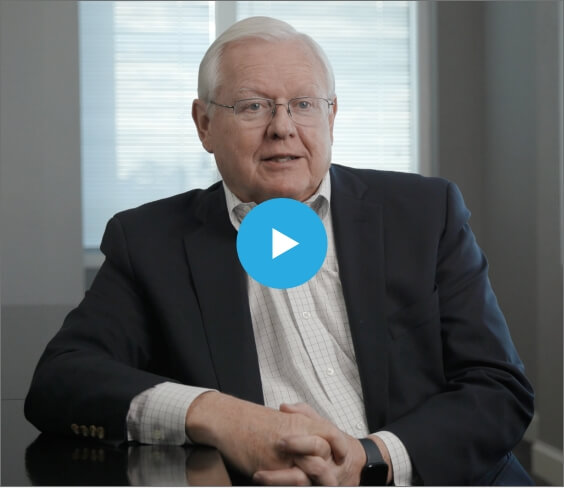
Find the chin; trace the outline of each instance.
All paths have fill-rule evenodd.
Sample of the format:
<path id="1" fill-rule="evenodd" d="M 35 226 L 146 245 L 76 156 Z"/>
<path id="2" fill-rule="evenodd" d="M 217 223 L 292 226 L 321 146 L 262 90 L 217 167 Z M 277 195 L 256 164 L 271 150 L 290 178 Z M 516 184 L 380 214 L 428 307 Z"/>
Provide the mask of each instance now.
<path id="1" fill-rule="evenodd" d="M 301 201 L 305 201 L 313 194 L 315 190 L 309 191 L 306 190 L 298 191 L 294 188 L 282 191 L 278 194 L 278 198 L 287 198 L 296 200 Z"/>
<path id="2" fill-rule="evenodd" d="M 275 198 L 287 198 L 302 201 L 307 200 L 315 191 L 318 187 L 303 186 L 305 177 L 303 175 L 300 177 L 290 178 L 286 177 L 283 181 L 268 185 L 266 185 L 256 193 L 257 196 L 262 197 L 262 201 Z"/>

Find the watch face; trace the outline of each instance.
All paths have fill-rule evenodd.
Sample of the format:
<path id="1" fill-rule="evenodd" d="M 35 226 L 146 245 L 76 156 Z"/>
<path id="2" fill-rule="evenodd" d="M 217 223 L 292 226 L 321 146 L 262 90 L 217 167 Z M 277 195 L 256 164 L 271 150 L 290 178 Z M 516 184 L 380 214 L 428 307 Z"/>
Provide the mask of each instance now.
<path id="1" fill-rule="evenodd" d="M 361 485 L 366 486 L 384 486 L 387 484 L 388 466 L 384 461 L 366 465 L 361 474 Z"/>

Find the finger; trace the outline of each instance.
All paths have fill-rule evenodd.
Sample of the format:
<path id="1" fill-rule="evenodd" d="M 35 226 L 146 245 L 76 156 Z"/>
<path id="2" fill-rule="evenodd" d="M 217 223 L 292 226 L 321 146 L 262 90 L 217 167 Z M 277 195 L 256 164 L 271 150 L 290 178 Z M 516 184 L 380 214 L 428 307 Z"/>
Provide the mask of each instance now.
<path id="1" fill-rule="evenodd" d="M 349 453 L 349 446 L 348 441 L 346 436 L 343 432 L 336 428 L 328 432 L 324 437 L 330 445 L 334 459 L 337 464 L 341 464 Z"/>
<path id="2" fill-rule="evenodd" d="M 314 420 L 322 421 L 328 428 L 322 432 L 318 432 L 318 435 L 326 439 L 331 446 L 335 462 L 338 464 L 342 463 L 348 452 L 349 445 L 344 433 L 329 421 L 317 413 L 309 404 L 301 402 L 303 403 L 288 404 L 284 403 L 280 405 L 280 411 L 287 413 L 300 413 Z"/>
<path id="3" fill-rule="evenodd" d="M 306 474 L 298 467 L 294 466 L 295 467 L 277 470 L 265 470 L 256 472 L 253 476 L 253 481 L 260 485 L 283 486 L 310 486 L 312 483 Z"/>
<path id="4" fill-rule="evenodd" d="M 282 403 L 280 406 L 280 411 L 287 413 L 300 413 L 310 418 L 317 420 L 326 420 L 314 410 L 311 406 L 306 403 L 300 402 L 301 403 L 290 404 Z"/>
<path id="5" fill-rule="evenodd" d="M 302 456 L 300 457 L 295 457 L 294 460 L 295 464 L 301 469 L 314 484 L 324 486 L 338 486 L 338 467 L 331 461 L 315 456 Z"/>
<path id="6" fill-rule="evenodd" d="M 278 444 L 281 450 L 290 455 L 301 455 L 318 456 L 322 458 L 327 459 L 331 457 L 332 451 L 330 444 L 323 438 L 315 435 L 308 435 L 300 436 L 294 435 L 292 436 L 287 436 L 281 439 Z"/>

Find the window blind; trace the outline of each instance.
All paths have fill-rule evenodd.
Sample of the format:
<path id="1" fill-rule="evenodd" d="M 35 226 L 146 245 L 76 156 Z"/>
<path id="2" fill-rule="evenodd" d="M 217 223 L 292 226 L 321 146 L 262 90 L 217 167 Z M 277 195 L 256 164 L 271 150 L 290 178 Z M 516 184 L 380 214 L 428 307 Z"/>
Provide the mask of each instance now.
<path id="1" fill-rule="evenodd" d="M 79 2 L 80 39 L 83 207 L 83 240 L 85 248 L 98 248 L 108 218 L 118 211 L 194 188 L 205 188 L 219 178 L 213 159 L 201 146 L 190 115 L 192 100 L 197 97 L 197 74 L 200 61 L 216 33 L 216 9 L 223 8 L 220 1 L 162 1 Z M 414 117 L 410 95 L 413 82 L 410 67 L 410 2 L 249 2 L 236 2 L 236 20 L 255 15 L 267 15 L 285 20 L 317 40 L 327 52 L 335 71 L 339 110 L 336 121 L 333 161 L 353 166 L 412 171 L 417 170 L 411 131 Z"/>
<path id="2" fill-rule="evenodd" d="M 321 3 L 316 1 L 277 1 L 267 2 L 241 1 L 236 3 L 238 19 L 256 15 L 271 16 L 288 22 L 299 31 L 307 33 L 321 45 L 329 57 L 335 73 L 338 108 L 334 131 L 333 162 L 359 167 L 404 171 L 417 171 L 411 133 L 413 120 L 412 113 L 410 59 L 410 27 L 409 2 L 385 1 L 367 2 L 345 1 L 330 1 Z"/>
<path id="3" fill-rule="evenodd" d="M 191 101 L 197 97 L 197 75 L 200 61 L 215 35 L 213 2 L 153 1 L 133 2 L 80 2 L 81 60 L 83 202 L 83 240 L 85 248 L 98 248 L 107 220 L 118 211 L 194 188 L 208 186 L 219 177 L 212 157 L 202 148 L 191 118 Z"/>

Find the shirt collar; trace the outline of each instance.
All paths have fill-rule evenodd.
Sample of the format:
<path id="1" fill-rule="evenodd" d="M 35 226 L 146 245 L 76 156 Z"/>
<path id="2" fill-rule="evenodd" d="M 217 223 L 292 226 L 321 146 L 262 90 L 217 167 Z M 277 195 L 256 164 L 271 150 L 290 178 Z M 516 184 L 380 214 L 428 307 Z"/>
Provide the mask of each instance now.
<path id="1" fill-rule="evenodd" d="M 242 202 L 229 188 L 223 179 L 222 183 L 225 192 L 227 208 L 230 220 L 235 229 L 238 230 L 241 222 L 248 212 L 257 205 L 255 202 Z M 330 203 L 331 186 L 329 170 L 327 171 L 316 192 L 307 200 L 304 203 L 314 210 L 323 221 L 328 212 Z"/>

